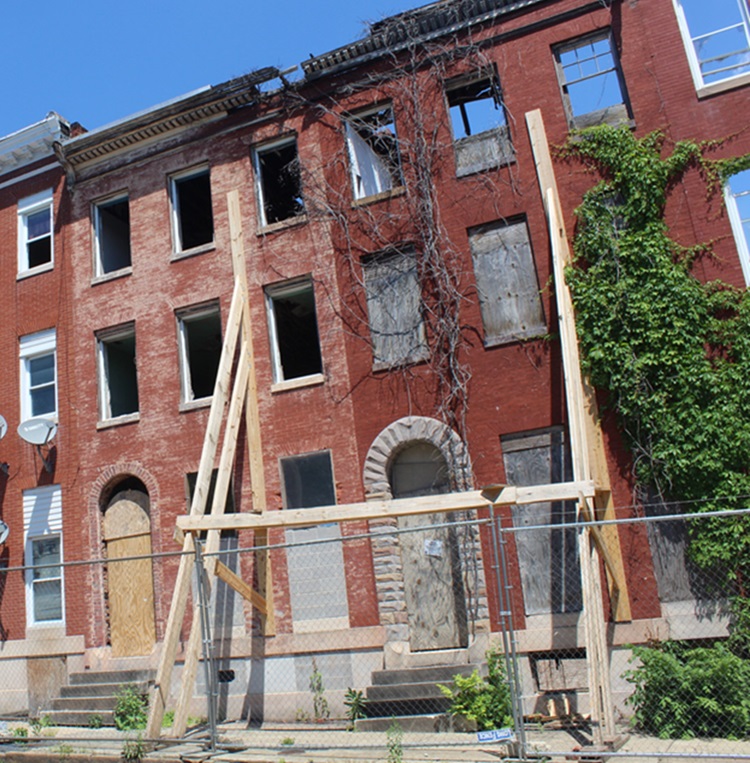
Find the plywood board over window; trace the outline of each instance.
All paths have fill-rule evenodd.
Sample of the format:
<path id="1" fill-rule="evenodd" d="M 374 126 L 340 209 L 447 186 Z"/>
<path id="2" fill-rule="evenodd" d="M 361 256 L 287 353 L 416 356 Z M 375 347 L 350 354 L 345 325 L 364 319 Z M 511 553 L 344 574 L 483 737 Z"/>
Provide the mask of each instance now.
<path id="1" fill-rule="evenodd" d="M 525 220 L 512 221 L 498 221 L 474 228 L 468 231 L 483 324 L 485 345 L 489 346 L 546 333 L 547 329 L 542 306 L 537 275 Z"/>

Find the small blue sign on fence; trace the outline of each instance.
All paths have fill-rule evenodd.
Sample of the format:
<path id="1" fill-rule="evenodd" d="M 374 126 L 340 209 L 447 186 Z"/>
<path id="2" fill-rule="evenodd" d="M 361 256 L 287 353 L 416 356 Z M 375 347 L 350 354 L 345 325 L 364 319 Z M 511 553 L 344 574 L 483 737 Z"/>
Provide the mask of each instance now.
<path id="1" fill-rule="evenodd" d="M 477 738 L 479 743 L 496 742 L 506 742 L 515 740 L 513 729 L 509 728 L 504 728 L 498 729 L 477 732 Z"/>

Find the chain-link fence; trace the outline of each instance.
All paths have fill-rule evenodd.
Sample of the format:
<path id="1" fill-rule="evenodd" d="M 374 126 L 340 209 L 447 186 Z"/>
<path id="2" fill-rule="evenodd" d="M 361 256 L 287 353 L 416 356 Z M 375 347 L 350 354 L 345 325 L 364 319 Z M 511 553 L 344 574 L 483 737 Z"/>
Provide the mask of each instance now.
<path id="1" fill-rule="evenodd" d="M 607 558 L 600 571 L 608 663 L 597 673 L 607 685 L 592 686 L 585 601 L 579 562 L 585 523 L 576 523 L 575 505 L 541 504 L 488 511 L 488 516 L 442 514 L 423 519 L 390 518 L 351 527 L 335 524 L 269 533 L 276 633 L 269 634 L 247 590 L 257 585 L 257 550 L 245 530 L 222 538 L 218 562 L 246 585 L 233 587 L 211 573 L 213 560 L 198 553 L 191 601 L 201 608 L 201 664 L 188 709 L 190 727 L 200 726 L 221 745 L 301 752 L 308 758 L 348 749 L 382 761 L 421 756 L 430 748 L 446 760 L 461 749 L 478 761 L 485 755 L 562 758 L 727 757 L 750 760 L 750 631 L 740 561 L 727 556 L 722 565 L 700 566 L 702 539 L 729 539 L 747 532 L 748 511 L 714 515 L 670 514 L 660 505 L 612 525 L 626 584 L 614 601 Z M 113 725 L 135 726 L 157 666 L 180 556 L 131 553 L 133 548 L 109 549 L 109 562 L 60 564 L 60 544 L 32 546 L 29 566 L 6 568 L 0 576 L 1 633 L 0 734 L 6 742 L 110 739 Z M 167 709 L 179 703 L 182 665 L 193 612 L 187 611 Z M 612 704 L 614 727 L 603 728 L 589 700 L 594 690 Z M 173 713 L 166 712 L 164 734 L 168 736 Z"/>

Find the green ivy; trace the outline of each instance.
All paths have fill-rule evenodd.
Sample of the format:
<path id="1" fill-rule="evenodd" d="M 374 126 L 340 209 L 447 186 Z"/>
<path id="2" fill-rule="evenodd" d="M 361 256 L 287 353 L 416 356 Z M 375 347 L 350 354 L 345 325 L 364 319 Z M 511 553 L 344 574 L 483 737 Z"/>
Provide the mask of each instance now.
<path id="1" fill-rule="evenodd" d="M 577 327 L 584 369 L 595 386 L 606 391 L 632 453 L 635 475 L 640 484 L 650 486 L 669 499 L 689 503 L 703 511 L 747 507 L 750 488 L 750 299 L 747 292 L 721 282 L 701 283 L 690 271 L 696 256 L 710 256 L 710 244 L 686 249 L 671 238 L 663 216 L 669 193 L 690 169 L 700 172 L 712 194 L 730 174 L 750 166 L 750 156 L 714 162 L 704 156 L 715 144 L 681 141 L 666 155 L 664 136 L 655 132 L 638 140 L 629 129 L 601 126 L 577 134 L 561 152 L 570 159 L 577 158 L 600 173 L 602 180 L 586 194 L 579 209 L 574 245 L 574 264 L 566 272 L 577 314 Z M 746 581 L 750 572 L 750 519 L 744 517 L 731 520 L 703 520 L 692 524 L 691 553 L 700 566 L 722 569 L 734 582 L 742 597 L 747 597 Z"/>

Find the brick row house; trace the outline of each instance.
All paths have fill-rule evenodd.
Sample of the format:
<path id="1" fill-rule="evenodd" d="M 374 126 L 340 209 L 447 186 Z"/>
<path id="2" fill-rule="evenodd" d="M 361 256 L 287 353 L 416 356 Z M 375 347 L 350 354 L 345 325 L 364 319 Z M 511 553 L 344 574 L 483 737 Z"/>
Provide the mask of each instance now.
<path id="1" fill-rule="evenodd" d="M 198 466 L 233 284 L 226 196 L 239 191 L 254 334 L 258 399 L 268 508 L 278 510 L 461 490 L 498 482 L 545 483 L 567 479 L 565 398 L 552 289 L 549 232 L 523 115 L 541 109 L 550 144 L 562 145 L 572 129 L 603 123 L 629 126 L 638 136 L 661 129 L 669 140 L 733 138 L 716 155 L 735 156 L 750 152 L 747 128 L 750 37 L 747 0 L 718 0 L 708 28 L 698 0 L 524 0 L 446 0 L 373 24 L 364 39 L 304 62 L 296 81 L 271 68 L 200 90 L 88 133 L 55 115 L 0 140 L 1 363 L 0 410 L 8 425 L 0 444 L 0 512 L 10 531 L 0 556 L 6 567 L 106 558 L 133 522 L 142 528 L 130 549 L 137 553 L 174 551 L 175 517 L 185 512 Z M 253 621 L 238 596 L 226 617 L 224 665 L 233 676 L 230 713 L 253 712 L 255 698 L 266 718 L 288 718 L 290 705 L 272 695 L 307 694 L 311 654 L 325 667 L 334 702 L 381 666 L 449 650 L 480 657 L 498 621 L 498 600 L 490 581 L 490 537 L 469 527 L 444 527 L 430 536 L 436 562 L 427 585 L 420 578 L 420 557 L 430 553 L 422 535 L 389 533 L 390 523 L 351 523 L 272 533 L 275 543 L 357 536 L 349 542 L 287 548 L 272 555 L 277 636 L 265 638 L 263 665 L 251 662 Z M 74 670 L 157 664 L 178 563 L 169 559 L 129 567 L 120 579 L 104 565 L 29 570 L 0 584 L 0 661 L 24 679 L 0 690 L 0 711 L 33 709 Z M 525 651 L 554 651 L 551 618 L 575 636 L 581 601 L 575 548 L 563 532 L 554 542 L 514 542 L 511 578 L 520 592 L 515 627 L 531 633 Z M 708 210 L 699 178 L 688 177 L 666 212 L 672 234 L 685 245 L 712 240 L 716 256 L 696 263 L 696 276 L 744 286 L 750 277 L 749 171 L 730 177 L 722 210 Z M 621 533 L 633 618 L 615 637 L 615 647 L 647 638 L 647 625 L 664 616 L 645 530 Z M 633 505 L 629 460 L 612 420 L 603 420 L 615 506 Z M 567 229 L 592 177 L 574 164 L 555 167 Z M 16 436 L 18 424 L 41 416 L 58 426 L 51 445 L 35 448 Z M 251 510 L 246 452 L 234 470 L 228 510 Z M 136 606 L 109 590 L 130 580 L 148 604 Z M 532 515 L 538 524 L 568 510 L 540 504 Z M 250 559 L 233 557 L 238 573 L 252 577 Z M 275 687 L 296 671 L 297 689 Z M 528 521 L 514 507 L 507 521 Z M 222 543 L 243 545 L 244 532 Z"/>

